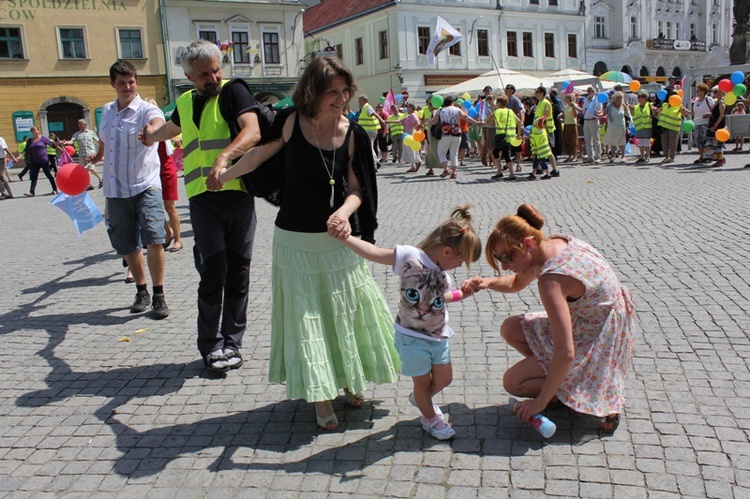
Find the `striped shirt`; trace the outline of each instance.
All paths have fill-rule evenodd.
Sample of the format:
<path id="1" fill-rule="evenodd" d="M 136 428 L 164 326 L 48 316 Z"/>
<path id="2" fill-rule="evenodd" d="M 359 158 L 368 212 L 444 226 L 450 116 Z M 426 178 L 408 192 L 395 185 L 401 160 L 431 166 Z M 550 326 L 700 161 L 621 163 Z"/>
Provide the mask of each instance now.
<path id="1" fill-rule="evenodd" d="M 118 110 L 117 100 L 103 106 L 99 135 L 104 147 L 104 167 L 103 171 L 104 187 L 104 197 L 109 198 L 127 198 L 135 196 L 152 187 L 161 189 L 160 172 L 160 162 L 156 144 L 146 148 L 138 139 L 138 133 L 155 118 L 165 119 L 161 110 L 136 96 L 126 108 Z"/>

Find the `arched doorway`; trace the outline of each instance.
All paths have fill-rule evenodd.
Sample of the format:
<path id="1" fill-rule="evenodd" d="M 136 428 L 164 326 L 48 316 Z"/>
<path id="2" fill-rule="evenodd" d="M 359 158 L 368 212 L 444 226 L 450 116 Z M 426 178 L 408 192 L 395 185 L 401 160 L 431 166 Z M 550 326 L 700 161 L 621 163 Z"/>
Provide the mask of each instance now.
<path id="1" fill-rule="evenodd" d="M 603 74 L 608 71 L 607 66 L 604 62 L 600 61 L 599 61 L 595 64 L 593 72 L 594 77 L 595 76 L 599 76 Z"/>
<path id="2" fill-rule="evenodd" d="M 81 119 L 85 119 L 91 128 L 92 123 L 90 109 L 84 101 L 72 96 L 59 96 L 43 102 L 39 109 L 40 125 L 43 134 L 55 133 L 58 137 L 68 140 L 72 137 L 72 134 L 78 130 L 77 122 Z"/>
<path id="3" fill-rule="evenodd" d="M 628 65 L 624 65 L 621 69 L 620 71 L 629 75 L 632 77 L 633 75 L 634 77 L 632 68 Z"/>
<path id="4" fill-rule="evenodd" d="M 662 77 L 666 76 L 666 73 L 664 68 L 660 66 L 659 66 L 656 71 L 656 76 L 658 77 Z"/>
<path id="5" fill-rule="evenodd" d="M 640 76 L 642 77 L 646 77 L 650 75 L 650 73 L 647 67 L 643 66 L 642 66 L 640 70 Z"/>
<path id="6" fill-rule="evenodd" d="M 673 76 L 679 79 L 682 78 L 682 72 L 680 68 L 679 67 L 675 67 L 673 70 L 672 75 Z"/>

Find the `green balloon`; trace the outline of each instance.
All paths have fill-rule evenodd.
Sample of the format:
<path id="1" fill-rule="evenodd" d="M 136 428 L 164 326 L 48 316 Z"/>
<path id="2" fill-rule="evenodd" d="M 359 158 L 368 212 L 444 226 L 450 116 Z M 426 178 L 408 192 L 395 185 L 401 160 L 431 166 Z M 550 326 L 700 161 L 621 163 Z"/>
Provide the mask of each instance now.
<path id="1" fill-rule="evenodd" d="M 695 129 L 695 125 L 694 121 L 690 120 L 685 120 L 682 125 L 682 131 L 687 133 L 691 132 Z"/>
<path id="2" fill-rule="evenodd" d="M 743 96 L 747 92 L 747 88 L 744 84 L 740 83 L 741 84 L 735 84 L 733 87 L 732 92 L 739 97 Z"/>
<path id="3" fill-rule="evenodd" d="M 385 97 L 381 96 L 379 102 L 382 103 L 385 101 Z"/>
<path id="4" fill-rule="evenodd" d="M 442 107 L 444 100 L 442 96 L 438 94 L 436 94 L 431 97 L 431 101 L 430 101 L 433 107 L 437 108 Z"/>

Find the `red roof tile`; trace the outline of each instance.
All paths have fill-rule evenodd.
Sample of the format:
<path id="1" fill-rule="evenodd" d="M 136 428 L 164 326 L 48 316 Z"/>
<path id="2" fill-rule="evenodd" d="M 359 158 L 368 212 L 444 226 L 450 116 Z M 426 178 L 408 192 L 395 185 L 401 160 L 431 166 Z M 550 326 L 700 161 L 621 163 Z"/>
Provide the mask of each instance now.
<path id="1" fill-rule="evenodd" d="M 303 15 L 303 28 L 306 33 L 313 32 L 322 28 L 367 12 L 392 3 L 395 0 L 322 0 L 321 3 L 306 9 Z"/>

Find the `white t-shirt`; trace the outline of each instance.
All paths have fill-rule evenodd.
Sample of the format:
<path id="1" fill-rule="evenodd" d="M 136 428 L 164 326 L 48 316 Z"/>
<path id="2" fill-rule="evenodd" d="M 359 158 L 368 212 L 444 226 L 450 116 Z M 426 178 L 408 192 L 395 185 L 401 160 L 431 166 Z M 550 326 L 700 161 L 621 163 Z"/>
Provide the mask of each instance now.
<path id="1" fill-rule="evenodd" d="M 444 299 L 444 294 L 453 286 L 450 276 L 433 262 L 424 251 L 413 246 L 399 245 L 396 248 L 396 260 L 393 269 L 394 273 L 400 277 L 400 294 L 399 309 L 394 325 L 396 331 L 406 335 L 434 341 L 443 341 L 454 335 L 454 331 L 448 326 L 448 313 Z"/>
<path id="2" fill-rule="evenodd" d="M 707 113 L 711 113 L 715 103 L 711 96 L 707 96 L 701 101 L 696 100 L 693 104 L 693 120 L 696 126 L 699 125 L 707 125 L 710 118 L 703 118 L 703 115 Z"/>
<path id="3" fill-rule="evenodd" d="M 4 138 L 0 137 L 0 159 L 5 159 L 6 155 L 7 144 Z"/>

